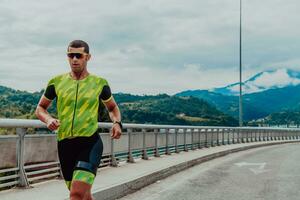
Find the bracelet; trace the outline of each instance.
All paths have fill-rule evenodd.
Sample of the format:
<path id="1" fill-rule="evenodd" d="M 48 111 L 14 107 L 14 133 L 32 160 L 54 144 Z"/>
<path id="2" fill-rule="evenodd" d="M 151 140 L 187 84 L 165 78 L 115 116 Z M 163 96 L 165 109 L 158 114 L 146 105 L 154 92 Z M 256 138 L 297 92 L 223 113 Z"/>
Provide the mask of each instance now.
<path id="1" fill-rule="evenodd" d="M 120 121 L 114 121 L 113 124 L 118 124 L 122 130 L 123 127 L 122 122 Z"/>

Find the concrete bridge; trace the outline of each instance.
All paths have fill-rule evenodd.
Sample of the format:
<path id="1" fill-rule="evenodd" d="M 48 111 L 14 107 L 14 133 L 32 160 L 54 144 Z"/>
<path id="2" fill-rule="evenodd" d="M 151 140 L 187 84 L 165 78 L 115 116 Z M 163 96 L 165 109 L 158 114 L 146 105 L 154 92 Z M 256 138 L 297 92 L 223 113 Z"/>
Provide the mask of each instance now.
<path id="1" fill-rule="evenodd" d="M 111 139 L 109 131 L 111 123 L 99 123 L 100 132 L 104 145 L 103 158 L 98 170 L 98 174 L 93 187 L 93 193 L 96 199 L 116 199 L 140 189 L 150 184 L 203 162 L 232 153 L 257 147 L 287 143 L 294 143 L 299 141 L 300 129 L 292 128 L 216 127 L 191 126 L 124 124 L 124 134 L 120 140 Z M 36 120 L 26 120 L 0 119 L 0 128 L 5 129 L 9 132 L 15 132 L 15 135 L 6 135 L 0 136 L 0 190 L 0 199 L 46 199 L 68 199 L 68 192 L 62 179 L 57 155 L 56 140 L 55 134 L 48 131 L 43 123 Z"/>

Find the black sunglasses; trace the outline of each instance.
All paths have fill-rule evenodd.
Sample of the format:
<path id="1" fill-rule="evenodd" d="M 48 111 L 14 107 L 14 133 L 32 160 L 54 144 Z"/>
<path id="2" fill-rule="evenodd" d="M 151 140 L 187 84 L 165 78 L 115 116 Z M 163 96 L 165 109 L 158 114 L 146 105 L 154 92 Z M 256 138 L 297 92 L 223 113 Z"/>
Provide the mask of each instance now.
<path id="1" fill-rule="evenodd" d="M 78 59 L 79 59 L 83 58 L 84 54 L 80 53 L 67 53 L 67 56 L 72 59 L 75 57 Z"/>

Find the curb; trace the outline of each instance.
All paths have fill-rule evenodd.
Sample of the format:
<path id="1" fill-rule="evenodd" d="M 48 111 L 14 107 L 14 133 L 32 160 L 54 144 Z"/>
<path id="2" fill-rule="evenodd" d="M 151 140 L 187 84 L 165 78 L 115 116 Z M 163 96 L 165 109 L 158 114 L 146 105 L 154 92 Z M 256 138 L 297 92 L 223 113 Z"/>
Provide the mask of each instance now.
<path id="1" fill-rule="evenodd" d="M 204 156 L 191 160 L 169 167 L 146 175 L 112 187 L 94 192 L 93 195 L 95 199 L 108 200 L 113 200 L 135 192 L 140 189 L 157 181 L 165 178 L 172 175 L 199 164 L 217 158 L 222 157 L 229 154 L 250 149 L 261 147 L 291 143 L 296 143 L 300 141 L 283 141 L 279 142 L 267 143 L 261 144 L 251 145 L 243 147 L 234 148 L 232 149 L 214 153 Z"/>

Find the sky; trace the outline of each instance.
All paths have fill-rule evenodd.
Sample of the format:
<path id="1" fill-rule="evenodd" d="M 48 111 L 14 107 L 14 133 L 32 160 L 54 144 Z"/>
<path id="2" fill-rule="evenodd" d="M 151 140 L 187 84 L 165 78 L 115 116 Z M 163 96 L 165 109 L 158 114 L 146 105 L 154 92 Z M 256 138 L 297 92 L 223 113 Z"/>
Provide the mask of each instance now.
<path id="1" fill-rule="evenodd" d="M 66 56 L 66 49 L 69 42 L 75 39 L 81 39 L 89 42 L 92 58 L 88 64 L 88 70 L 92 73 L 107 79 L 114 93 L 119 92 L 137 94 L 157 94 L 161 93 L 174 94 L 185 90 L 206 89 L 225 86 L 239 81 L 239 0 L 213 0 L 209 1 L 199 0 L 115 0 L 108 1 L 98 0 L 81 1 L 77 0 L 62 0 L 58 1 L 32 0 L 21 1 L 13 0 L 0 0 L 0 85 L 32 92 L 44 89 L 49 79 L 57 75 L 70 71 Z M 300 22 L 299 17 L 300 1 L 294 0 L 242 0 L 243 81 L 262 71 L 286 68 L 300 71 L 300 59 L 299 55 L 300 45 Z"/>

